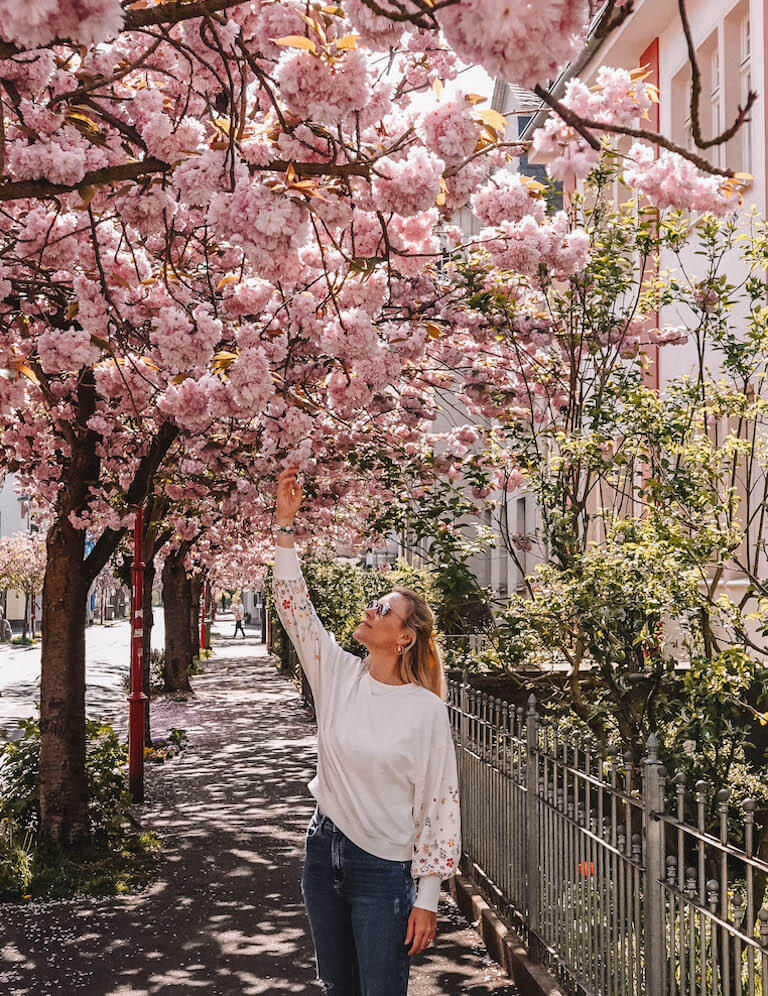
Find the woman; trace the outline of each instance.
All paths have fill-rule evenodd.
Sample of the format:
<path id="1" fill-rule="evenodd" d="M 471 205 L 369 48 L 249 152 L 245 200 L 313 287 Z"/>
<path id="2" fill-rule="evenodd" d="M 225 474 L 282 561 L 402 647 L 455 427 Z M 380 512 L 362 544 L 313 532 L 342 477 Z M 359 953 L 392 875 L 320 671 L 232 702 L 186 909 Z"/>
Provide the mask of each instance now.
<path id="1" fill-rule="evenodd" d="M 282 622 L 295 647 L 315 698 L 318 727 L 318 768 L 309 788 L 318 805 L 307 832 L 302 888 L 316 953 L 318 979 L 331 996 L 406 996 L 411 956 L 423 951 L 435 938 L 440 881 L 454 875 L 460 856 L 460 825 L 455 752 L 445 703 L 442 667 L 434 641 L 434 619 L 425 601 L 416 593 L 402 587 L 369 604 L 353 636 L 369 650 L 365 661 L 342 650 L 320 622 L 310 601 L 293 546 L 293 523 L 303 497 L 292 466 L 279 476 L 276 518 L 278 533 L 274 572 L 274 600 Z"/>

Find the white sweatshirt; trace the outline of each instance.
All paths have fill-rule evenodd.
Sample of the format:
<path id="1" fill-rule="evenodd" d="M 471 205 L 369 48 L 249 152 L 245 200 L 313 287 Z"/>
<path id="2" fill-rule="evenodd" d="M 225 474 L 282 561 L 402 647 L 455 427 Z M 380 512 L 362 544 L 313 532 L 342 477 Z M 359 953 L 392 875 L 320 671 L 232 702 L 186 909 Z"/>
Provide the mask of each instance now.
<path id="1" fill-rule="evenodd" d="M 437 911 L 441 881 L 456 873 L 461 852 L 458 786 L 455 750 L 445 703 L 431 691 L 417 684 L 388 685 L 373 679 L 359 657 L 342 650 L 323 627 L 311 603 L 294 549 L 275 547 L 274 598 L 278 614 L 293 643 L 313 693 L 318 723 L 318 767 L 309 789 L 321 809 L 356 846 L 380 858 L 396 861 L 412 861 L 412 875 L 418 882 L 416 907 Z"/>

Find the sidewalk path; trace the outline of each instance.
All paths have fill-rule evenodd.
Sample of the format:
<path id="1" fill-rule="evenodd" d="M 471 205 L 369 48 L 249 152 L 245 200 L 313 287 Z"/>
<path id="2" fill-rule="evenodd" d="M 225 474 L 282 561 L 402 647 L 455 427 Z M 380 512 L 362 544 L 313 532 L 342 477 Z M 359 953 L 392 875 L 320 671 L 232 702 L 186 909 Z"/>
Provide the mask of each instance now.
<path id="1" fill-rule="evenodd" d="M 234 994 L 313 994 L 321 991 L 314 979 L 313 957 L 299 887 L 304 833 L 314 807 L 306 787 L 316 761 L 314 729 L 291 684 L 278 675 L 253 637 L 243 640 L 220 639 L 216 655 L 194 681 L 197 696 L 187 703 L 159 702 L 153 707 L 153 728 L 159 736 L 172 726 L 186 728 L 191 746 L 176 760 L 148 770 L 148 803 L 141 820 L 166 840 L 159 880 L 145 893 L 112 899 L 0 907 L 0 992 L 14 996 L 43 996 L 51 994 L 214 996 Z M 459 912 L 444 897 L 436 947 L 415 959 L 409 996 L 495 993 L 499 996 L 512 996 L 517 991 L 500 974 Z"/>

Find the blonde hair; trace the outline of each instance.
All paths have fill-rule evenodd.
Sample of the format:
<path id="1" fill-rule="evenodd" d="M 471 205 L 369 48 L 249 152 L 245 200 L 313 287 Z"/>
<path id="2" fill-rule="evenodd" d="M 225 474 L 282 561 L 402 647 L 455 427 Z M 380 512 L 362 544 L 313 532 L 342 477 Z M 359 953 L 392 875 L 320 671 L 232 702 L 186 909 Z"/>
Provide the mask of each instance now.
<path id="1" fill-rule="evenodd" d="M 404 620 L 406 627 L 414 633 L 414 641 L 400 654 L 399 665 L 401 679 L 407 683 L 415 683 L 423 686 L 443 699 L 446 697 L 446 683 L 441 656 L 435 640 L 435 617 L 427 602 L 417 591 L 404 587 L 395 587 L 392 591 L 408 599 L 410 610 Z"/>

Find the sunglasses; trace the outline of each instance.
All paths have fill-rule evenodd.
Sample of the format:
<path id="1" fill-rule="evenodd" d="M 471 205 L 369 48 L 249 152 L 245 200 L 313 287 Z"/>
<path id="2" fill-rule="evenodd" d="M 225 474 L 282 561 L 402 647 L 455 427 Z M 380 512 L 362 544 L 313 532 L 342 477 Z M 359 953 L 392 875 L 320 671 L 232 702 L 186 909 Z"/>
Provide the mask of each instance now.
<path id="1" fill-rule="evenodd" d="M 391 612 L 401 620 L 404 625 L 408 625 L 406 621 L 400 614 L 393 610 L 389 602 L 373 599 L 366 607 L 367 610 L 373 610 L 378 615 L 383 617 L 387 615 Z"/>

